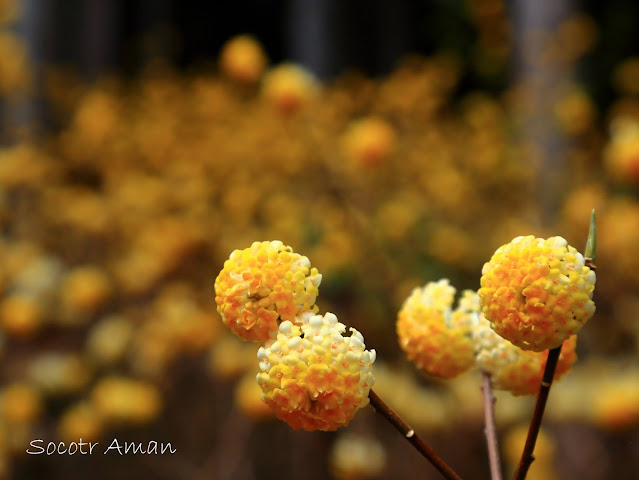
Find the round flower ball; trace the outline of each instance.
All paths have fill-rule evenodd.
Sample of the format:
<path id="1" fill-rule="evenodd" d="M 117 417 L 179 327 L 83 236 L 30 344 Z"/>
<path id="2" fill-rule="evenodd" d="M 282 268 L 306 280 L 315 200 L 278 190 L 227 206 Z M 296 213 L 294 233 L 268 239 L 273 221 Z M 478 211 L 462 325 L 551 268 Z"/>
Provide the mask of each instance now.
<path id="1" fill-rule="evenodd" d="M 508 391 L 516 396 L 529 395 L 536 395 L 539 391 L 548 356 L 548 351 L 538 352 L 521 349 L 498 335 L 490 328 L 490 324 L 481 312 L 477 318 L 477 322 L 472 329 L 472 337 L 475 349 L 477 367 L 491 375 L 492 384 L 494 388 Z M 576 336 L 572 336 L 563 345 L 555 372 L 554 379 L 558 379 L 570 371 L 577 358 L 575 350 L 576 346 Z"/>
<path id="2" fill-rule="evenodd" d="M 277 333 L 279 324 L 286 321 L 299 323 L 297 316 L 306 311 L 318 312 L 315 303 L 322 276 L 311 266 L 308 258 L 293 252 L 292 248 L 279 241 L 254 242 L 249 248 L 232 252 L 215 282 L 215 299 L 218 311 L 222 317 L 224 324 L 243 340 L 263 342 Z"/>
<path id="3" fill-rule="evenodd" d="M 453 312 L 452 307 L 456 289 L 449 284 L 447 278 L 436 282 L 430 282 L 422 288 L 415 288 L 411 294 L 405 301 L 398 314 L 397 331 L 400 346 L 405 352 L 410 360 L 427 373 L 442 378 L 452 378 L 468 370 L 474 363 L 473 345 L 470 336 L 470 327 L 479 308 L 469 296 L 471 292 L 465 292 L 457 309 Z"/>
<path id="4" fill-rule="evenodd" d="M 29 339 L 41 330 L 44 320 L 44 308 L 37 299 L 32 296 L 20 293 L 13 293 L 1 299 L 0 300 L 0 325 L 4 331 L 10 337 Z"/>
<path id="5" fill-rule="evenodd" d="M 63 277 L 60 295 L 61 311 L 61 323 L 72 325 L 86 321 L 93 314 L 109 301 L 113 294 L 112 282 L 105 271 L 96 266 L 87 265 L 74 268 Z"/>
<path id="6" fill-rule="evenodd" d="M 299 110 L 310 102 L 317 96 L 319 87 L 317 81 L 313 75 L 302 67 L 291 63 L 286 63 L 277 66 L 270 70 L 264 77 L 262 87 L 262 96 L 279 111 L 284 114 L 291 114 Z"/>
<path id="7" fill-rule="evenodd" d="M 262 390 L 262 400 L 274 410 L 276 416 L 294 429 L 333 431 L 348 424 L 359 410 L 369 403 L 368 395 L 375 379 L 372 373 L 372 365 L 376 357 L 375 350 L 366 350 L 363 337 L 358 331 L 352 328 L 350 337 L 344 337 L 345 327 L 333 313 L 327 313 L 323 316 L 306 313 L 303 317 L 301 327 L 285 320 L 280 326 L 276 338 L 270 339 L 258 352 L 260 372 L 257 376 L 257 381 Z"/>
<path id="8" fill-rule="evenodd" d="M 267 62 L 267 58 L 261 45 L 255 38 L 249 35 L 239 35 L 232 38 L 223 46 L 219 60 L 222 71 L 232 79 L 242 84 L 253 85 L 259 81 L 266 67 Z"/>
<path id="9" fill-rule="evenodd" d="M 520 236 L 499 248 L 482 269 L 481 286 L 478 292 L 482 311 L 494 330 L 502 337 L 523 349 L 539 352 L 557 347 L 580 330 L 596 310 L 592 297 L 596 279 L 595 272 L 585 265 L 584 257 L 561 237 L 543 239 L 532 236 Z"/>
<path id="10" fill-rule="evenodd" d="M 90 402 L 82 401 L 67 408 L 61 415 L 59 419 L 57 428 L 58 434 L 63 441 L 70 442 L 77 441 L 81 438 L 85 441 L 98 441 L 104 432 L 104 427 L 102 419 L 95 407 L 92 406 Z"/>
<path id="11" fill-rule="evenodd" d="M 395 149 L 397 141 L 395 130 L 388 122 L 381 118 L 373 117 L 368 117 L 354 121 L 349 125 L 342 138 L 342 147 L 345 157 L 353 164 L 358 167 L 372 167 L 382 164 L 391 156 Z"/>
<path id="12" fill-rule="evenodd" d="M 36 422 L 40 417 L 44 409 L 43 399 L 41 393 L 31 383 L 17 382 L 5 385 L 0 393 L 0 413 L 3 419 L 3 423 L 10 425 L 30 425 Z"/>

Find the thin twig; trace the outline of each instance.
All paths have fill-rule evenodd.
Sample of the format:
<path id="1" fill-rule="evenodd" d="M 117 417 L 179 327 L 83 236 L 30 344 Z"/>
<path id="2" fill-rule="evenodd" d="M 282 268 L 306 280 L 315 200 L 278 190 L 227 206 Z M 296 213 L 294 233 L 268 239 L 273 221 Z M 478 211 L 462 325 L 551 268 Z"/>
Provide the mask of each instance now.
<path id="1" fill-rule="evenodd" d="M 485 427 L 485 434 L 489 456 L 489 460 L 492 480 L 502 480 L 502 475 L 500 458 L 496 431 L 495 422 L 495 404 L 496 400 L 492 392 L 491 381 L 491 377 L 488 372 L 482 371 L 483 382 L 482 389 L 484 405 Z"/>
<path id="2" fill-rule="evenodd" d="M 537 399 L 532 419 L 530 424 L 526 441 L 522 455 L 513 480 L 522 480 L 526 477 L 528 470 L 535 458 L 533 454 L 537 438 L 541 425 L 542 419 L 558 361 L 561 351 L 561 345 L 549 351 L 540 389 Z"/>
<path id="3" fill-rule="evenodd" d="M 461 478 L 442 458 L 438 456 L 432 448 L 395 412 L 372 390 L 370 390 L 369 397 L 371 405 L 389 421 L 417 450 L 434 465 L 437 470 L 446 478 L 450 480 L 461 480 Z"/>
<path id="4" fill-rule="evenodd" d="M 536 441 L 539 431 L 545 407 L 554 376 L 557 364 L 561 351 L 561 345 L 549 351 L 541 385 L 532 419 L 529 428 L 528 434 L 522 455 L 513 480 L 524 480 L 531 465 L 534 460 L 533 454 Z M 597 235 L 595 209 L 591 213 L 589 230 L 584 253 L 585 264 L 592 270 L 596 269 L 595 263 L 597 252 Z"/>

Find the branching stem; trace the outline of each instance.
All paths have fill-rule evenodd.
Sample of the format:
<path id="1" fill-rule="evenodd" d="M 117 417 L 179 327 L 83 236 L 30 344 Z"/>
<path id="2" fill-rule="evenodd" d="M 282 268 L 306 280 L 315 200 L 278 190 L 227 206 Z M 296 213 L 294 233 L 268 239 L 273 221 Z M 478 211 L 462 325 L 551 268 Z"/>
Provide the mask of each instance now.
<path id="1" fill-rule="evenodd" d="M 533 454 L 548 397 L 561 351 L 561 345 L 549 351 L 540 389 L 533 414 L 530 424 L 526 441 L 523 452 L 513 480 L 521 480 L 525 479 L 528 471 L 535 458 Z"/>
<path id="2" fill-rule="evenodd" d="M 482 375 L 483 379 L 482 388 L 484 408 L 485 426 L 485 433 L 489 457 L 489 461 L 491 473 L 491 480 L 502 480 L 502 475 L 500 458 L 496 431 L 495 422 L 495 404 L 496 400 L 492 392 L 491 381 L 491 377 L 489 373 L 482 371 Z"/>

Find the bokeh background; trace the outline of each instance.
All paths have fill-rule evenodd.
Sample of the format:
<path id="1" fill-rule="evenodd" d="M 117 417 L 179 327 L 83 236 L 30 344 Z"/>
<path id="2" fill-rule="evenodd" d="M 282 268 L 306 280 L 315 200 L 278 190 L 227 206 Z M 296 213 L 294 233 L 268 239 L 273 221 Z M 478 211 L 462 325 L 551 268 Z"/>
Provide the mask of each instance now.
<path id="1" fill-rule="evenodd" d="M 368 406 L 346 429 L 332 433 L 295 432 L 274 418 L 258 398 L 256 344 L 241 343 L 225 330 L 215 309 L 213 283 L 228 254 L 257 240 L 279 239 L 310 259 L 323 276 L 317 305 L 363 333 L 368 348 L 377 349 L 375 390 L 419 431 L 465 479 L 488 478 L 479 377 L 475 372 L 445 383 L 424 376 L 408 363 L 396 344 L 395 323 L 398 309 L 412 288 L 446 276 L 457 289 L 478 289 L 481 267 L 497 247 L 518 235 L 561 236 L 583 251 L 591 208 L 597 210 L 599 242 L 595 316 L 580 333 L 574 371 L 554 385 L 530 478 L 635 479 L 639 468 L 639 36 L 639 4 L 633 1 L 437 0 L 248 0 L 209 2 L 90 0 L 1 0 L 0 11 L 0 477 L 15 479 L 290 479 L 439 478 L 435 470 Z M 521 450 L 533 399 L 498 393 L 497 417 L 504 467 L 509 473 Z M 26 455 L 30 440 L 68 441 L 100 441 L 94 455 Z M 175 455 L 101 455 L 113 438 L 130 442 L 171 442 Z"/>

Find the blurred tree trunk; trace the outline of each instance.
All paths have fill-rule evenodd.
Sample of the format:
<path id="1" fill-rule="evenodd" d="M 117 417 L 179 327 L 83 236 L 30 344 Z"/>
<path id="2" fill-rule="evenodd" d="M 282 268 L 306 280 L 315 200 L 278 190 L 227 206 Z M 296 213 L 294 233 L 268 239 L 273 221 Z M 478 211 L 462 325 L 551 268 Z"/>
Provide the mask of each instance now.
<path id="1" fill-rule="evenodd" d="M 15 33 L 23 44 L 27 53 L 32 75 L 31 84 L 27 89 L 27 94 L 17 96 L 9 102 L 5 102 L 5 122 L 9 136 L 13 140 L 24 135 L 32 136 L 43 119 L 43 105 L 41 95 L 43 87 L 42 68 L 44 57 L 45 29 L 44 28 L 45 20 L 51 12 L 51 3 L 45 0 L 22 0 L 21 5 L 21 15 L 15 26 Z"/>
<path id="2" fill-rule="evenodd" d="M 334 10 L 336 0 L 317 1 L 313 0 L 291 0 L 289 8 L 288 35 L 289 55 L 292 61 L 302 64 L 318 77 L 323 79 L 335 73 L 334 30 L 335 26 L 330 21 L 331 14 Z"/>
<path id="3" fill-rule="evenodd" d="M 117 26 L 118 18 L 119 2 L 112 0 L 92 0 L 88 2 L 82 2 L 84 18 L 82 22 L 81 33 L 82 44 L 81 59 L 83 72 L 88 80 L 95 80 L 107 71 L 116 67 L 117 57 L 116 49 L 118 36 Z"/>
<path id="4" fill-rule="evenodd" d="M 414 20 L 409 13 L 410 9 L 405 2 L 398 2 L 391 0 L 355 0 L 347 2 L 336 0 L 290 0 L 288 11 L 288 56 L 294 61 L 304 65 L 319 77 L 324 79 L 338 75 L 348 68 L 356 65 L 375 75 L 389 73 L 394 67 L 397 61 L 409 48 L 409 34 Z"/>
<path id="5" fill-rule="evenodd" d="M 139 0 L 136 15 L 138 19 L 138 25 L 140 48 L 141 63 L 143 64 L 150 60 L 160 58 L 171 60 L 174 59 L 176 46 L 175 43 L 175 37 L 172 33 L 170 26 L 172 22 L 172 9 L 171 0 Z"/>
<path id="6" fill-rule="evenodd" d="M 561 191 L 561 177 L 565 169 L 565 140 L 555 126 L 553 111 L 557 101 L 561 86 L 570 80 L 573 72 L 567 71 L 566 66 L 554 60 L 551 50 L 562 46 L 550 43 L 551 35 L 561 21 L 565 20 L 572 10 L 572 0 L 560 0 L 549 2 L 533 0 L 515 0 L 511 3 L 513 19 L 514 45 L 514 85 L 523 85 L 527 117 L 520 133 L 525 142 L 530 144 L 539 154 L 538 162 L 535 166 L 536 174 L 534 192 L 540 207 L 540 224 L 548 228 L 552 223 L 559 206 Z"/>

